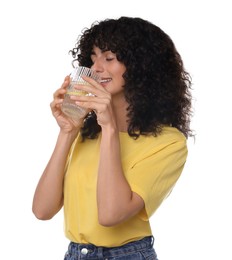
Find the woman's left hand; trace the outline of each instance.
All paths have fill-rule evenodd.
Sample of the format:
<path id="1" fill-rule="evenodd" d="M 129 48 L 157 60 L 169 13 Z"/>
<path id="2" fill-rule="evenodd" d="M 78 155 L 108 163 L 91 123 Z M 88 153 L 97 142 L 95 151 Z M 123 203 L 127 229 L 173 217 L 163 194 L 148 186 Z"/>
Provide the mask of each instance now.
<path id="1" fill-rule="evenodd" d="M 111 94 L 103 87 L 97 82 L 91 78 L 89 77 L 83 76 L 83 79 L 88 82 L 91 86 L 81 85 L 76 85 L 75 87 L 76 89 L 85 91 L 89 93 L 91 93 L 91 95 L 81 96 L 71 96 L 71 99 L 76 101 L 76 105 L 93 110 L 96 114 L 98 123 L 102 128 L 109 126 L 117 127 L 116 126 L 115 117 L 113 112 L 112 105 L 112 101 Z"/>

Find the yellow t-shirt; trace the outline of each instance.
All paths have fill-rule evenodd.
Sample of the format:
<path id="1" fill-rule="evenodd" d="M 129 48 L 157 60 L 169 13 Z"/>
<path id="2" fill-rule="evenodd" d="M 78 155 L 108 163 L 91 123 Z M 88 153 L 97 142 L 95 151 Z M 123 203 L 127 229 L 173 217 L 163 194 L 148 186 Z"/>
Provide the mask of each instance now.
<path id="1" fill-rule="evenodd" d="M 186 137 L 175 128 L 171 127 L 165 127 L 160 135 L 156 137 L 152 136 L 140 136 L 136 141 L 126 133 L 120 133 L 121 159 L 124 173 L 132 190 L 141 196 L 145 203 L 145 209 L 135 216 L 123 223 L 112 227 L 107 227 L 101 226 L 98 222 L 96 191 L 97 176 L 98 172 L 99 150 L 101 135 L 96 139 L 92 140 L 87 139 L 83 143 L 79 136 L 75 141 L 71 150 L 66 172 L 64 186 L 64 206 L 65 234 L 68 239 L 74 242 L 81 243 L 90 243 L 99 246 L 112 247 L 122 245 L 129 242 L 143 238 L 152 234 L 149 222 L 149 218 L 156 210 L 165 198 L 171 191 L 182 171 L 186 160 L 187 154 Z"/>

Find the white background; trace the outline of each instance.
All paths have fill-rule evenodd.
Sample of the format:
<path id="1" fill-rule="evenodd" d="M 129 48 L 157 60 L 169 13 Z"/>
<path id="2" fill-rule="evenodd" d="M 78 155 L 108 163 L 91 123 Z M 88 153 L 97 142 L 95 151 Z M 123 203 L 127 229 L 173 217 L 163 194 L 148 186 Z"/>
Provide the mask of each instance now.
<path id="1" fill-rule="evenodd" d="M 76 39 L 83 28 L 88 27 L 95 21 L 107 18 L 117 18 L 121 16 L 137 16 L 149 20 L 159 26 L 171 36 L 184 61 L 186 69 L 191 73 L 193 79 L 194 115 L 192 126 L 196 133 L 196 140 L 189 139 L 189 157 L 182 175 L 173 192 L 151 219 L 155 242 L 155 247 L 160 260 L 201 260 L 232 259 L 231 244 L 232 239 L 231 186 L 231 113 L 231 45 L 231 26 L 232 22 L 229 1 L 179 0 L 145 1 L 114 1 L 42 0 L 38 1 L 28 0 L 9 0 L 0 2 L 0 82 L 1 86 L 0 111 L 0 158 L 1 162 L 0 173 L 0 249 L 1 259 L 14 259 L 55 260 L 62 259 L 67 248 L 68 242 L 63 233 L 63 215 L 62 211 L 51 220 L 46 222 L 37 220 L 30 211 L 34 189 L 52 151 L 58 132 L 58 128 L 50 112 L 49 104 L 53 93 L 60 85 L 71 69 L 71 56 L 67 53 L 74 46 Z"/>

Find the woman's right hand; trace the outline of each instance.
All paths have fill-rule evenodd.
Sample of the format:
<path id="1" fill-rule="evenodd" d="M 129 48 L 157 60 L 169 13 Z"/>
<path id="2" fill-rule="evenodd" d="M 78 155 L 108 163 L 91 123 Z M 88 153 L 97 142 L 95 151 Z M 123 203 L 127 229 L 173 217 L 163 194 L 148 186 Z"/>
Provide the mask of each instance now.
<path id="1" fill-rule="evenodd" d="M 55 92 L 53 95 L 53 100 L 50 104 L 51 109 L 52 113 L 56 120 L 61 130 L 62 131 L 66 133 L 74 132 L 79 131 L 79 130 L 83 123 L 83 118 L 82 118 L 78 121 L 76 121 L 68 117 L 63 113 L 61 109 L 64 98 L 64 96 L 67 91 L 67 87 L 69 86 L 70 82 L 70 77 L 68 76 L 66 76 L 63 83 L 59 89 L 55 91 Z"/>

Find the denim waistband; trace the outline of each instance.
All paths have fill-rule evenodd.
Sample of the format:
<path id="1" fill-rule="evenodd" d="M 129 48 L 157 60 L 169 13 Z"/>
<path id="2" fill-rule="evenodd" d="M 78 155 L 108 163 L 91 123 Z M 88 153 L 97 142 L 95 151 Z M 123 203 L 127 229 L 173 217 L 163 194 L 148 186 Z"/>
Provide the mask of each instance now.
<path id="1" fill-rule="evenodd" d="M 154 240 L 153 236 L 149 236 L 137 241 L 130 242 L 121 246 L 117 247 L 101 247 L 90 244 L 81 244 L 73 242 L 70 242 L 69 247 L 67 254 L 73 255 L 78 255 L 80 258 L 77 259 L 99 259 L 103 258 L 106 259 L 109 257 L 119 257 L 120 255 L 124 255 L 138 252 L 143 250 L 152 248 L 153 246 Z"/>

